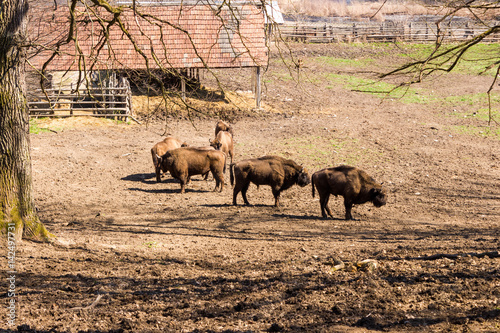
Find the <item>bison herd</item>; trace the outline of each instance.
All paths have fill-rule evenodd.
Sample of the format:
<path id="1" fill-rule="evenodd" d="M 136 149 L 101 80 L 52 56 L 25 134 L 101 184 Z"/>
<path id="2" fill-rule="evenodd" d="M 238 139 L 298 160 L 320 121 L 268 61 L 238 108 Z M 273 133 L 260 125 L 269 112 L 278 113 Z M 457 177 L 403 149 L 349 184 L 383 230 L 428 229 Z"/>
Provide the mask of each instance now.
<path id="1" fill-rule="evenodd" d="M 245 205 L 250 205 L 246 194 L 251 182 L 258 186 L 267 185 L 271 187 L 277 208 L 280 204 L 280 194 L 294 185 L 306 186 L 312 182 L 312 194 L 314 198 L 316 189 L 319 195 L 322 218 L 334 217 L 328 206 L 330 194 L 343 196 L 344 200 L 346 220 L 353 219 L 351 211 L 353 206 L 368 202 L 372 202 L 376 208 L 386 204 L 387 198 L 387 192 L 385 188 L 362 170 L 355 167 L 343 165 L 319 170 L 310 177 L 306 169 L 292 160 L 277 156 L 265 156 L 252 159 L 248 159 L 233 163 L 234 154 L 233 133 L 232 127 L 224 121 L 218 121 L 215 130 L 215 139 L 209 141 L 211 146 L 203 147 L 190 147 L 184 142 L 170 136 L 155 145 L 151 150 L 157 181 L 161 182 L 161 172 L 170 172 L 171 176 L 179 180 L 181 185 L 181 193 L 185 193 L 185 186 L 189 183 L 191 176 L 202 175 L 206 178 L 211 171 L 216 183 L 214 191 L 222 191 L 224 187 L 224 177 L 228 155 L 230 159 L 230 181 L 233 188 L 233 205 L 237 205 L 237 197 L 240 192 Z"/>

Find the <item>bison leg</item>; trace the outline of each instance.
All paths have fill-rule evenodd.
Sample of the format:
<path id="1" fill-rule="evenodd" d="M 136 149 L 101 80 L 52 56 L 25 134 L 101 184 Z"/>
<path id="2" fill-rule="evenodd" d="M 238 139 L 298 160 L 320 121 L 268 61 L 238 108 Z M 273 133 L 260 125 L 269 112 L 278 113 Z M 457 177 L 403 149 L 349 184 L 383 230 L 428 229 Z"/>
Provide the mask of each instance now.
<path id="1" fill-rule="evenodd" d="M 353 203 L 351 201 L 345 200 L 344 199 L 345 211 L 346 209 L 345 215 L 345 219 L 348 220 L 354 220 L 352 216 L 351 210 L 352 212 Z"/>
<path id="2" fill-rule="evenodd" d="M 328 206 L 329 199 L 330 195 L 329 193 L 325 194 L 320 193 L 320 204 L 322 216 L 325 219 L 327 219 L 329 214 L 331 218 L 333 218 L 332 214 Z M 328 212 L 328 216 L 327 214 Z"/>
<path id="3" fill-rule="evenodd" d="M 237 196 L 240 191 L 240 189 L 239 188 L 235 186 L 233 189 L 233 205 L 236 206 L 237 204 Z"/>
<path id="4" fill-rule="evenodd" d="M 250 183 L 251 182 L 246 182 L 242 187 L 241 191 L 242 195 L 245 205 L 250 205 L 249 201 L 248 201 L 246 193 L 247 193 Z"/>
<path id="5" fill-rule="evenodd" d="M 280 206 L 279 200 L 280 202 L 280 191 L 278 190 L 273 189 L 273 191 L 272 189 L 273 195 L 275 199 L 275 205 L 273 206 L 278 207 Z"/>
<path id="6" fill-rule="evenodd" d="M 242 190 L 244 186 L 244 184 L 242 187 L 241 181 L 240 181 L 237 179 L 233 189 L 233 205 L 237 206 L 237 196 Z"/>
<path id="7" fill-rule="evenodd" d="M 186 174 L 180 174 L 178 178 L 180 182 L 181 186 L 181 192 L 179 193 L 185 193 L 185 189 L 186 185 L 190 182 L 190 176 L 189 176 Z"/>
<path id="8" fill-rule="evenodd" d="M 213 175 L 216 181 L 216 185 L 213 191 L 216 192 L 220 185 L 220 189 L 219 192 L 222 192 L 224 187 L 224 178 L 222 174 L 218 173 L 213 173 Z"/>
<path id="9" fill-rule="evenodd" d="M 186 193 L 185 192 L 186 181 L 185 181 L 181 179 L 180 181 L 181 185 L 181 189 L 180 193 L 182 194 Z"/>
<path id="10" fill-rule="evenodd" d="M 158 183 L 161 182 L 161 170 L 160 166 L 155 166 L 156 178 L 156 179 Z"/>

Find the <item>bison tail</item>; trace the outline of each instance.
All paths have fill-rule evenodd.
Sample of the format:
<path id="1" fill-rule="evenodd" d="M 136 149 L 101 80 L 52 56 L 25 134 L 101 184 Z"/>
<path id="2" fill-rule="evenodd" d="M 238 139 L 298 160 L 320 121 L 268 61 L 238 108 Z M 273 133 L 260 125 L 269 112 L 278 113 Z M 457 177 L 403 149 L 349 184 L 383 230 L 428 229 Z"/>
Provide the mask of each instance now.
<path id="1" fill-rule="evenodd" d="M 234 167 L 234 163 L 231 163 L 229 167 L 230 175 L 230 181 L 232 187 L 234 184 L 234 170 L 233 172 Z"/>
<path id="2" fill-rule="evenodd" d="M 312 187 L 312 196 L 314 199 L 315 195 L 315 185 L 313 180 L 311 181 Z"/>
<path id="3" fill-rule="evenodd" d="M 153 149 L 151 149 L 151 151 L 154 167 L 155 165 L 155 168 L 159 165 L 158 156 L 156 153 L 157 152 Z"/>

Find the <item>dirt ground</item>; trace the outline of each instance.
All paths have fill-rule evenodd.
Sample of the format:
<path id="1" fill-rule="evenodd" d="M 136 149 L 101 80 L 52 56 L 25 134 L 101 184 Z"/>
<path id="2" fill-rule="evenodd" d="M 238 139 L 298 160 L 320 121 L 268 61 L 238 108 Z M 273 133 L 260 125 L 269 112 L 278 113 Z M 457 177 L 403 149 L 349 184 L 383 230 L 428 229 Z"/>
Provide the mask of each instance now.
<path id="1" fill-rule="evenodd" d="M 497 252 L 500 244 L 500 140 L 494 136 L 458 132 L 455 127 L 487 125 L 484 119 L 475 118 L 466 107 L 443 104 L 405 104 L 398 100 L 385 100 L 337 86 L 328 87 L 308 82 L 301 84 L 269 75 L 263 104 L 274 112 L 261 111 L 250 117 L 233 114 L 230 120 L 235 130 L 235 160 L 271 154 L 287 157 L 306 167 L 312 173 L 322 168 L 340 164 L 356 165 L 384 184 L 389 193 L 388 204 L 378 209 L 369 204 L 354 207 L 355 221 L 345 221 L 341 197 L 329 200 L 335 219 L 321 219 L 318 197 L 311 197 L 311 187 L 293 187 L 282 194 L 281 207 L 275 209 L 270 187 L 252 185 L 247 195 L 252 206 L 232 205 L 232 189 L 226 172 L 226 186 L 221 193 L 211 192 L 216 182 L 195 177 L 181 196 L 179 183 L 168 175 L 157 184 L 149 150 L 164 134 L 165 122 L 149 121 L 141 125 L 78 119 L 61 120 L 41 124 L 53 130 L 31 136 L 35 199 L 41 219 L 58 240 L 53 245 L 26 241 L 18 246 L 16 286 L 19 296 L 16 323 L 20 332 L 470 332 L 500 332 L 500 259 Z M 169 119 L 167 132 L 195 146 L 205 146 L 212 137 L 217 118 Z M 444 95 L 486 91 L 490 81 L 483 77 L 449 75 L 426 83 Z M 296 46 L 295 54 L 304 58 L 352 51 L 336 45 Z M 234 75 L 231 88 L 246 90 L 245 81 Z M 358 261 L 373 259 L 372 267 L 357 267 Z M 322 69 L 312 63 L 305 72 L 311 75 Z M 455 107 L 466 116 L 450 115 Z M 334 269 L 341 261 L 346 267 Z"/>

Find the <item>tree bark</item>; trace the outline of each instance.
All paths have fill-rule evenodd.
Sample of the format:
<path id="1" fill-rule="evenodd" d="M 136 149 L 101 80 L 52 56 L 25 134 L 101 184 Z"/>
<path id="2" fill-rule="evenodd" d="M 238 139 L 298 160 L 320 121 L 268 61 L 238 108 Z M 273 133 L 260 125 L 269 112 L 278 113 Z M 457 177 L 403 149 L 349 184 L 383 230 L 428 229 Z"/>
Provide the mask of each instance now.
<path id="1" fill-rule="evenodd" d="M 23 237 L 48 239 L 49 234 L 40 221 L 35 209 L 32 192 L 32 180 L 29 135 L 29 116 L 26 97 L 25 80 L 26 45 L 26 22 L 28 7 L 28 0 L 2 0 L 0 8 L 0 229 L 2 233 L 14 232 L 18 240 Z"/>

